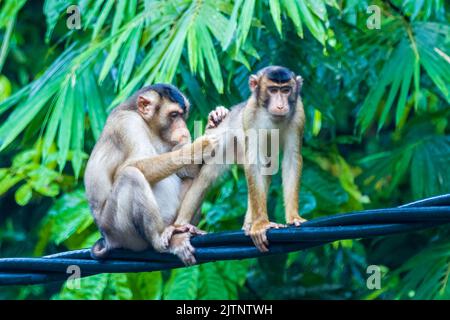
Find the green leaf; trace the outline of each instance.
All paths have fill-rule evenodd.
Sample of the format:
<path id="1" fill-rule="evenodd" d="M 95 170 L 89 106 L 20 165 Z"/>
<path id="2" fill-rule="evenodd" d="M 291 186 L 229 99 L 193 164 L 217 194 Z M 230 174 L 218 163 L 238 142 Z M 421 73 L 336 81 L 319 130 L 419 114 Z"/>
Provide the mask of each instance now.
<path id="1" fill-rule="evenodd" d="M 255 4 L 255 0 L 244 0 L 244 3 L 242 7 L 241 12 L 238 23 L 237 36 L 237 43 L 238 43 L 237 47 L 239 48 L 240 44 L 244 43 L 246 40 L 251 26 L 252 20 L 254 13 Z"/>
<path id="2" fill-rule="evenodd" d="M 122 56 L 119 67 L 120 83 L 119 87 L 122 89 L 126 84 L 129 80 L 132 72 L 134 68 L 135 62 L 139 47 L 139 41 L 140 41 L 143 29 L 143 24 L 140 24 L 137 28 L 132 31 L 123 51 Z"/>
<path id="3" fill-rule="evenodd" d="M 208 263 L 199 266 L 200 270 L 200 279 L 198 297 L 199 299 L 208 300 L 225 300 L 229 298 L 228 291 L 224 280 L 219 273 L 215 263 Z"/>
<path id="4" fill-rule="evenodd" d="M 192 266 L 192 267 L 173 270 L 171 277 L 165 288 L 164 293 L 164 299 L 169 300 L 192 300 L 197 298 L 199 286 L 199 274 L 200 276 L 199 266 Z"/>
<path id="5" fill-rule="evenodd" d="M 104 125 L 106 121 L 106 113 L 103 100 L 93 74 L 87 69 L 82 75 L 82 82 L 84 86 L 84 90 L 86 102 L 87 107 L 89 116 L 91 129 L 95 139 L 98 139 L 100 136 Z"/>
<path id="6" fill-rule="evenodd" d="M 280 4 L 279 0 L 269 0 L 270 12 L 277 30 L 280 35 L 282 35 L 282 28 L 281 15 Z"/>
<path id="7" fill-rule="evenodd" d="M 308 0 L 306 1 L 308 6 L 316 16 L 320 18 L 322 21 L 326 21 L 327 19 L 327 13 L 325 4 L 323 0 Z"/>
<path id="8" fill-rule="evenodd" d="M 295 1 L 289 0 L 281 0 L 281 3 L 285 11 L 294 24 L 296 28 L 297 34 L 299 37 L 303 38 L 303 29 L 300 16 L 299 9 Z"/>
<path id="9" fill-rule="evenodd" d="M 69 5 L 66 1 L 62 0 L 45 0 L 43 8 L 44 14 L 46 17 L 47 26 L 47 30 L 45 36 L 45 40 L 47 44 L 50 41 L 51 35 L 56 25 L 58 20 L 62 13 L 66 10 Z"/>
<path id="10" fill-rule="evenodd" d="M 450 159 L 450 137 L 441 136 L 437 136 L 425 140 L 421 143 L 417 145 L 413 152 L 411 164 L 411 183 L 414 199 L 420 199 L 450 192 L 450 169 L 448 165 L 448 159 Z"/>
<path id="11" fill-rule="evenodd" d="M 51 225 L 50 239 L 56 244 L 59 244 L 66 240 L 76 233 L 80 233 L 88 227 L 93 224 L 93 219 L 87 202 L 83 190 L 77 190 L 77 191 L 65 194 L 56 201 L 49 211 L 46 223 Z"/>
<path id="12" fill-rule="evenodd" d="M 158 272 L 127 274 L 130 289 L 133 294 L 133 299 L 138 300 L 153 300 L 160 299 L 162 294 L 163 283 L 162 274 L 158 270 Z"/>
<path id="13" fill-rule="evenodd" d="M 8 24 L 11 20 L 15 18 L 15 17 L 23 6 L 25 5 L 26 1 L 27 0 L 5 0 L 0 12 L 0 28 L 2 28 Z"/>
<path id="14" fill-rule="evenodd" d="M 306 166 L 303 171 L 301 184 L 303 192 L 307 193 L 308 192 L 313 195 L 317 204 L 317 210 L 326 211 L 334 212 L 338 211 L 338 207 L 346 203 L 349 199 L 348 195 L 342 187 L 337 179 L 324 171 L 315 166 Z M 304 200 L 308 197 L 305 193 Z M 312 206 L 311 202 L 310 206 Z"/>
<path id="15" fill-rule="evenodd" d="M 76 94 L 74 95 L 78 98 L 74 105 L 72 129 L 71 138 L 72 160 L 71 160 L 76 179 L 78 179 L 79 174 L 81 169 L 83 159 L 85 155 L 83 151 L 84 147 L 84 129 L 85 115 L 83 107 L 84 103 L 83 94 L 81 90 L 81 86 L 76 86 L 75 88 Z"/>
<path id="16" fill-rule="evenodd" d="M 109 300 L 109 299 L 114 300 L 129 300 L 132 298 L 133 294 L 129 286 L 128 282 L 128 278 L 126 274 L 110 274 L 108 280 L 108 284 L 102 299 Z"/>
<path id="17" fill-rule="evenodd" d="M 323 45 L 325 45 L 326 37 L 326 33 L 324 28 L 322 24 L 318 18 L 310 12 L 305 2 L 303 1 L 298 1 L 297 4 L 299 7 L 302 20 L 308 28 L 309 30 L 316 39 Z"/>
<path id="18" fill-rule="evenodd" d="M 64 100 L 63 115 L 60 122 L 58 138 L 57 142 L 58 150 L 58 165 L 61 172 L 64 168 L 69 150 L 72 131 L 72 126 L 75 100 L 74 94 L 75 78 L 74 74 L 71 81 L 67 85 L 68 87 L 66 92 L 66 96 Z"/>
<path id="19" fill-rule="evenodd" d="M 130 35 L 133 31 L 133 29 L 130 29 L 125 32 L 122 33 L 114 43 L 109 51 L 109 53 L 105 60 L 105 61 L 99 75 L 99 82 L 102 83 L 110 71 L 115 61 L 119 55 L 120 50 L 123 45 L 124 42 L 128 39 Z"/>
<path id="20" fill-rule="evenodd" d="M 114 16 L 111 31 L 111 35 L 115 35 L 122 23 L 123 22 L 126 11 L 127 3 L 129 1 L 123 0 L 117 0 L 117 2 Z"/>
<path id="21" fill-rule="evenodd" d="M 93 41 L 97 37 L 105 23 L 107 18 L 108 17 L 115 2 L 115 0 L 107 0 L 106 4 L 103 7 L 97 21 L 96 21 L 92 35 L 92 39 Z"/>
<path id="22" fill-rule="evenodd" d="M 32 197 L 32 190 L 30 185 L 26 183 L 20 187 L 19 188 L 15 193 L 15 202 L 21 206 L 25 206 L 27 204 L 28 204 Z"/>
<path id="23" fill-rule="evenodd" d="M 104 298 L 104 294 L 108 286 L 109 274 L 100 274 L 80 279 L 80 284 L 79 288 L 69 285 L 69 282 L 65 282 L 64 286 L 59 294 L 52 297 L 53 300 L 82 300 L 80 299 L 89 300 L 101 300 Z M 68 277 L 70 276 L 68 273 Z"/>

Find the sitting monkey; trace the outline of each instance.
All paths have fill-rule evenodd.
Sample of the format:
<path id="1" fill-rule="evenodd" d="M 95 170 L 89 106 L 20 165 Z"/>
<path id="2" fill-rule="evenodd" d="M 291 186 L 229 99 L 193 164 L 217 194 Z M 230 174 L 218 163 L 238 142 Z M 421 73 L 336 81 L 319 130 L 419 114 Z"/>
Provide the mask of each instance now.
<path id="1" fill-rule="evenodd" d="M 207 133 L 212 133 L 219 137 L 219 144 L 215 151 L 216 155 L 224 160 L 223 155 L 234 163 L 243 164 L 248 187 L 248 207 L 243 228 L 252 239 L 256 247 L 263 252 L 268 251 L 267 229 L 285 227 L 277 223 L 269 222 L 267 210 L 267 195 L 271 180 L 271 174 L 267 167 L 272 166 L 278 168 L 278 154 L 266 155 L 267 145 L 278 147 L 278 141 L 284 152 L 282 163 L 282 176 L 286 223 L 298 226 L 305 221 L 298 213 L 298 205 L 302 167 L 303 163 L 301 151 L 305 120 L 304 110 L 300 95 L 302 79 L 287 68 L 276 66 L 270 66 L 261 70 L 255 75 L 251 75 L 249 82 L 251 93 L 250 97 L 245 101 L 232 108 L 226 119 L 215 127 L 211 127 Z M 208 163 L 202 166 L 199 174 L 188 191 L 182 202 L 179 214 L 175 222 L 175 227 L 179 228 L 189 223 L 194 213 L 199 207 L 208 188 L 228 167 L 228 161 L 213 163 Z M 258 139 L 250 139 L 252 133 Z"/>
<path id="2" fill-rule="evenodd" d="M 200 137 L 191 144 L 191 137 L 185 122 L 190 108 L 189 102 L 177 88 L 168 84 L 156 84 L 145 87 L 137 92 L 111 112 L 100 137 L 95 146 L 88 161 L 84 178 L 87 198 L 96 223 L 103 237 L 91 248 L 91 255 L 97 259 L 106 258 L 109 251 L 115 248 L 122 248 L 138 251 L 147 249 L 150 245 L 159 252 L 170 252 L 177 255 L 185 264 L 194 264 L 195 260 L 189 238 L 191 234 L 203 233 L 190 224 L 177 228 L 169 226 L 175 221 L 181 201 L 199 169 L 199 165 L 193 163 L 201 163 L 205 151 L 214 147 L 218 141 L 213 137 Z M 218 109 L 209 114 L 208 125 L 220 123 L 228 110 Z M 171 238 L 174 233 L 180 233 L 175 237 Z"/>

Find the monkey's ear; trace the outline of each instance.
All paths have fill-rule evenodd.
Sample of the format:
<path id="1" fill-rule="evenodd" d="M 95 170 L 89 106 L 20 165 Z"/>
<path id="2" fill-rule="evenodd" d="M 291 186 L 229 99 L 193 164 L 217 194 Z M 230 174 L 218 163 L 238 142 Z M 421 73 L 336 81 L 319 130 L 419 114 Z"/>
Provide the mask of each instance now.
<path id="1" fill-rule="evenodd" d="M 137 109 L 140 114 L 148 118 L 152 116 L 153 116 L 159 102 L 159 95 L 156 93 L 151 92 L 153 93 L 146 93 L 138 96 L 136 103 L 137 105 Z"/>
<path id="2" fill-rule="evenodd" d="M 296 79 L 297 84 L 299 92 L 300 92 L 301 89 L 303 84 L 303 78 L 301 76 L 297 76 Z"/>
<path id="3" fill-rule="evenodd" d="M 259 77 L 256 75 L 251 75 L 249 79 L 249 86 L 251 91 L 253 92 L 255 90 L 259 83 Z"/>

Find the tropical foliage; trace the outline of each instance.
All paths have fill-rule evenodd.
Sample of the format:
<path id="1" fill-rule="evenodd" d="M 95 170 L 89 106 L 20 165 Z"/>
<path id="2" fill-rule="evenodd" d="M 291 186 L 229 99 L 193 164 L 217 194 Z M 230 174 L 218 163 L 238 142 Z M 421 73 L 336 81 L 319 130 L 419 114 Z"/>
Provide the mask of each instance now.
<path id="1" fill-rule="evenodd" d="M 74 1 L 80 13 L 81 28 L 69 28 L 74 13 L 72 3 L 60 0 L 32 1 L 2 0 L 0 6 L 0 256 L 36 255 L 90 246 L 99 236 L 85 199 L 82 178 L 87 157 L 100 133 L 110 110 L 144 84 L 169 81 L 184 91 L 194 105 L 189 122 L 204 120 L 208 112 L 217 105 L 231 106 L 248 96 L 247 79 L 251 73 L 268 64 L 281 64 L 294 70 L 305 78 L 303 97 L 307 119 L 304 147 L 305 166 L 299 207 L 306 218 L 368 208 L 393 206 L 420 198 L 450 192 L 450 137 L 449 133 L 450 71 L 449 6 L 442 0 L 425 1 L 417 0 L 364 1 L 348 0 L 95 0 Z M 80 290 L 57 285 L 48 285 L 2 289 L 0 298 L 105 299 L 202 299 L 273 298 L 450 299 L 450 253 L 448 228 L 436 228 L 429 231 L 362 241 L 340 241 L 318 248 L 276 257 L 213 263 L 170 271 L 135 274 L 106 274 L 83 278 Z M 210 231 L 238 229 L 242 223 L 246 200 L 246 186 L 242 171 L 236 167 L 210 190 L 202 208 L 203 216 L 200 226 Z M 275 176 L 270 193 L 268 208 L 274 219 L 282 221 L 283 205 L 280 193 L 280 176 Z M 382 289 L 368 290 L 366 267 L 373 264 L 383 269 Z M 371 24 L 378 11 L 380 15 L 380 29 Z"/>

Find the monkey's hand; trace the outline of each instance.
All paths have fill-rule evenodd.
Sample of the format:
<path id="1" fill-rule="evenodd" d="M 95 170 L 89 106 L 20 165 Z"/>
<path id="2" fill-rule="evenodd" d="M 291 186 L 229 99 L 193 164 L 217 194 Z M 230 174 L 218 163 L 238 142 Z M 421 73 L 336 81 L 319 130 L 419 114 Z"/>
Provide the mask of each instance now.
<path id="1" fill-rule="evenodd" d="M 188 224 L 178 225 L 175 224 L 175 228 L 177 228 L 181 230 L 185 230 L 182 232 L 188 232 L 192 235 L 202 235 L 207 234 L 207 232 L 202 230 L 191 224 L 187 223 Z"/>
<path id="2" fill-rule="evenodd" d="M 229 110 L 222 106 L 218 106 L 215 110 L 211 111 L 208 116 L 208 122 L 206 128 L 207 129 L 215 128 L 216 127 L 225 119 L 229 112 Z"/>
<path id="3" fill-rule="evenodd" d="M 250 236 L 255 246 L 262 252 L 268 252 L 268 246 L 269 244 L 266 233 L 268 229 L 274 228 L 277 229 L 281 228 L 286 227 L 285 225 L 272 222 L 265 220 L 261 220 L 252 224 L 250 228 L 245 230 L 245 234 Z"/>
<path id="4" fill-rule="evenodd" d="M 296 214 L 291 214 L 287 219 L 286 223 L 289 225 L 293 225 L 297 227 L 298 227 L 303 223 L 307 221 L 306 219 L 302 218 L 299 214 L 295 213 Z"/>
<path id="5" fill-rule="evenodd" d="M 160 238 L 161 240 L 161 250 L 163 250 L 167 249 L 170 245 L 171 238 L 173 238 L 176 234 L 187 233 L 191 235 L 203 235 L 207 233 L 193 225 L 188 223 L 189 224 L 177 225 L 171 225 L 165 228 Z"/>
<path id="6" fill-rule="evenodd" d="M 219 137 L 216 135 L 208 134 L 210 135 L 205 135 L 198 138 L 192 143 L 191 147 L 192 157 L 195 163 L 197 163 L 205 158 L 210 157 L 214 149 L 218 146 L 219 142 Z"/>
<path id="7" fill-rule="evenodd" d="M 180 233 L 178 234 L 174 234 L 170 240 L 169 252 L 178 256 L 181 261 L 187 266 L 196 264 L 196 260 L 194 256 L 195 249 L 190 242 L 190 233 Z"/>
<path id="8" fill-rule="evenodd" d="M 168 249 L 170 245 L 170 241 L 174 234 L 183 233 L 187 232 L 190 230 L 185 226 L 177 226 L 171 225 L 167 227 L 166 227 L 162 233 L 160 237 L 160 244 L 157 249 L 156 247 L 154 248 L 158 250 L 156 251 L 164 251 Z"/>

